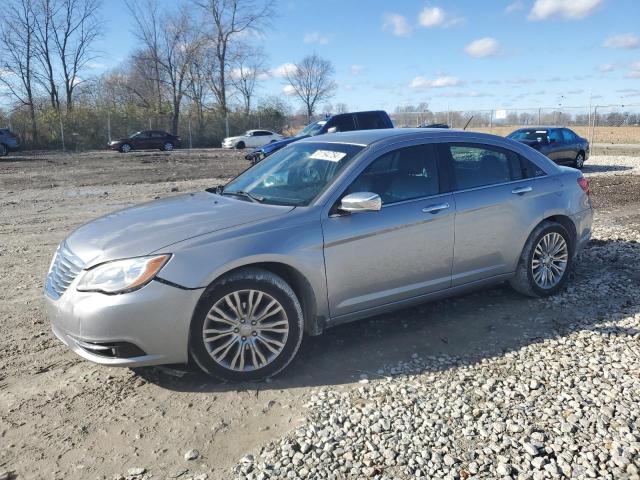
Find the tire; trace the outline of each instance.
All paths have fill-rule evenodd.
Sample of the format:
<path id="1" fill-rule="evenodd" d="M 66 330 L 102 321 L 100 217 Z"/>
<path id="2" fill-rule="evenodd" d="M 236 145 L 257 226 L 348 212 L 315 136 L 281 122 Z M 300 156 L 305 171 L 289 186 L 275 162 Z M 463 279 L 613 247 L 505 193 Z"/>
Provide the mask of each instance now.
<path id="1" fill-rule="evenodd" d="M 4 144 L 0 144 L 0 157 L 3 157 L 8 155 L 8 149 Z"/>
<path id="2" fill-rule="evenodd" d="M 119 151 L 122 153 L 129 153 L 132 149 L 131 145 L 127 143 L 125 143 L 120 146 Z"/>
<path id="3" fill-rule="evenodd" d="M 583 152 L 579 152 L 576 157 L 572 165 L 573 167 L 581 170 L 582 169 L 584 165 L 585 157 Z"/>
<path id="4" fill-rule="evenodd" d="M 245 148 L 246 146 L 244 142 L 242 141 L 241 141 L 237 143 L 235 148 L 241 150 Z"/>
<path id="5" fill-rule="evenodd" d="M 171 151 L 175 148 L 174 147 L 173 143 L 169 142 L 165 142 L 163 145 L 162 150 L 165 151 Z"/>
<path id="6" fill-rule="evenodd" d="M 574 241 L 565 227 L 557 222 L 545 221 L 538 225 L 530 235 L 522 251 L 514 277 L 509 282 L 512 288 L 522 294 L 533 297 L 543 297 L 555 294 L 563 288 L 568 280 L 569 274 L 573 266 Z M 541 243 L 545 237 L 549 239 L 556 238 L 554 234 L 559 235 L 564 243 L 566 249 L 563 253 L 567 255 L 564 261 L 564 268 L 558 280 L 546 286 L 541 284 L 540 280 L 537 280 L 533 265 L 534 255 L 538 256 L 535 248 L 539 245 L 544 249 Z M 538 272 L 545 266 L 538 260 Z M 557 266 L 563 263 L 555 261 L 548 264 Z M 555 275 L 556 271 L 551 265 L 547 270 L 552 270 Z M 558 258 L 565 256 L 559 252 Z"/>
<path id="7" fill-rule="evenodd" d="M 194 312 L 189 332 L 189 350 L 191 358 L 203 372 L 218 379 L 235 382 L 262 380 L 277 374 L 289 364 L 299 349 L 303 335 L 304 320 L 300 303 L 290 286 L 280 277 L 268 271 L 256 268 L 249 268 L 228 275 L 214 285 L 204 294 Z M 253 326 L 249 322 L 254 318 L 273 311 Z M 230 305 L 239 304 L 242 315 L 236 315 Z M 271 331 L 256 330 L 260 326 Z M 273 300 L 277 303 L 270 308 Z M 270 350 L 269 345 L 278 352 Z"/>

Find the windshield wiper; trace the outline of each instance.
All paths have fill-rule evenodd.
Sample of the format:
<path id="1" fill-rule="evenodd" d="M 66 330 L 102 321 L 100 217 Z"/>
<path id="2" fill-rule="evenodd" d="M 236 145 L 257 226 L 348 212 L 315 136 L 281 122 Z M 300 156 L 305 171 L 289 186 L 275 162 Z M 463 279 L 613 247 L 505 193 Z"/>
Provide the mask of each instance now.
<path id="1" fill-rule="evenodd" d="M 246 191 L 239 190 L 235 191 L 228 191 L 222 190 L 219 194 L 226 195 L 233 195 L 242 197 L 247 198 L 253 202 L 256 203 L 261 203 L 265 200 L 264 197 L 256 196 Z"/>

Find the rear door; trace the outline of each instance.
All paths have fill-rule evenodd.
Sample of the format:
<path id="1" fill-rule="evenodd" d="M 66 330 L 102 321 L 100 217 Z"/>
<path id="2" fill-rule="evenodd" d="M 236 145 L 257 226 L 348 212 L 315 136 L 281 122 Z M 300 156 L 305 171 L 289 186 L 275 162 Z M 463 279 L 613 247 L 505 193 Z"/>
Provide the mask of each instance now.
<path id="1" fill-rule="evenodd" d="M 534 179 L 527 178 L 522 165 L 523 159 L 516 153 L 500 147 L 483 143 L 456 143 L 442 144 L 440 154 L 451 164 L 456 209 L 454 258 L 452 272 L 452 285 L 456 286 L 512 272 L 530 229 L 539 215 L 532 200 L 537 194 Z"/>
<path id="2" fill-rule="evenodd" d="M 557 128 L 549 129 L 548 137 L 549 141 L 545 153 L 550 159 L 559 164 L 566 163 L 568 155 L 567 150 L 567 146 L 561 129 Z"/>
<path id="3" fill-rule="evenodd" d="M 379 194 L 383 202 L 381 211 L 342 214 L 334 209 L 322 221 L 325 246 L 325 264 L 331 317 L 347 315 L 441 290 L 450 286 L 453 248 L 454 218 L 455 208 L 452 194 L 441 191 L 435 147 L 428 145 L 411 145 L 383 152 L 367 166 L 336 200 L 349 193 L 372 192 Z"/>
<path id="4" fill-rule="evenodd" d="M 562 128 L 562 134 L 564 139 L 565 145 L 565 155 L 568 163 L 573 163 L 581 147 L 580 148 L 579 140 L 576 134 L 567 128 Z"/>

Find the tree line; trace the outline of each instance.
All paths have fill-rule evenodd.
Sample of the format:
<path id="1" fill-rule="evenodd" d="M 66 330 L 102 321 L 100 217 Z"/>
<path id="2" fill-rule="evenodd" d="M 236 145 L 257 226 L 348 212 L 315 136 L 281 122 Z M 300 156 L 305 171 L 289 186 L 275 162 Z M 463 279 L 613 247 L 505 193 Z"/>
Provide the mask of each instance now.
<path id="1" fill-rule="evenodd" d="M 334 66 L 313 52 L 281 73 L 289 95 L 259 96 L 260 84 L 272 74 L 260 39 L 271 26 L 276 10 L 274 0 L 187 0 L 177 3 L 162 3 L 157 0 L 125 0 L 127 15 L 133 19 L 133 33 L 137 41 L 124 60 L 115 68 L 96 76 L 102 58 L 108 53 L 97 51 L 98 42 L 106 27 L 101 0 L 4 0 L 3 7 L 4 22 L 0 26 L 0 89 L 5 107 L 0 113 L 0 122 L 10 123 L 28 145 L 60 147 L 60 141 L 87 148 L 103 146 L 107 137 L 123 136 L 132 129 L 164 129 L 184 137 L 188 133 L 191 144 L 207 146 L 218 143 L 221 137 L 245 128 L 285 128 L 292 113 L 288 98 L 297 100 L 308 121 L 335 92 Z"/>

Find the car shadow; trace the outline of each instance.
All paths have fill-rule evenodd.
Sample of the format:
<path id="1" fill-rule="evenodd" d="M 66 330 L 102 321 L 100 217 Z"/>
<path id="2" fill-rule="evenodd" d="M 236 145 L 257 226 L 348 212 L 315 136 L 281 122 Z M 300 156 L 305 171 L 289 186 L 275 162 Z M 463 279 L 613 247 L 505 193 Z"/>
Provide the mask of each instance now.
<path id="1" fill-rule="evenodd" d="M 593 165 L 585 164 L 582 169 L 582 173 L 595 174 L 599 173 L 616 172 L 626 171 L 632 169 L 632 167 L 619 165 Z"/>
<path id="2" fill-rule="evenodd" d="M 631 315 L 640 312 L 640 302 L 630 293 L 611 294 L 611 290 L 599 288 L 601 284 L 614 285 L 618 282 L 640 286 L 640 272 L 635 265 L 601 254 L 607 246 L 618 252 L 622 249 L 632 249 L 637 258 L 640 254 L 640 244 L 618 240 L 606 241 L 599 240 L 579 259 L 566 290 L 560 295 L 546 299 L 534 299 L 517 294 L 506 283 L 466 295 L 433 302 L 329 329 L 322 336 L 305 338 L 296 357 L 283 373 L 268 381 L 232 384 L 219 383 L 191 368 L 182 366 L 135 368 L 138 377 L 169 390 L 188 392 L 208 392 L 257 390 L 266 391 L 300 387 L 350 384 L 363 378 L 372 379 L 387 376 L 396 368 L 410 364 L 414 358 L 423 369 L 437 371 L 461 365 L 475 364 L 536 343 L 564 336 L 578 330 L 590 330 L 604 334 L 634 335 L 638 332 L 600 324 L 619 318 L 613 311 Z M 589 291 L 589 301 L 576 301 L 577 293 Z"/>

